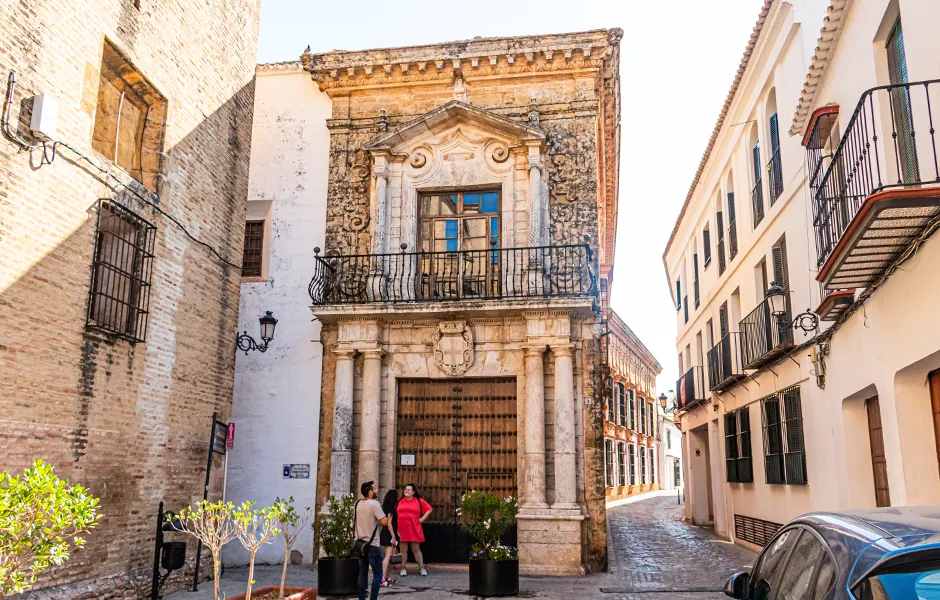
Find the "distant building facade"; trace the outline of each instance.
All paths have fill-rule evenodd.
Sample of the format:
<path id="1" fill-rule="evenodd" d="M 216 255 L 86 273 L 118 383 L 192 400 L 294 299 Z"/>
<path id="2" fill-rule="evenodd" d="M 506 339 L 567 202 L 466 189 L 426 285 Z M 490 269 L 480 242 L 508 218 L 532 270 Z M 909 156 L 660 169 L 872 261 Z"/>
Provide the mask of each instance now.
<path id="1" fill-rule="evenodd" d="M 932 26 L 940 19 L 940 6 L 926 0 L 815 1 L 766 1 L 727 100 L 663 258 L 677 308 L 678 413 L 685 440 L 686 516 L 695 523 L 713 523 L 718 533 L 752 547 L 764 545 L 779 525 L 806 511 L 939 503 L 940 499 L 939 430 L 936 417 L 940 410 L 940 323 L 933 314 L 940 291 L 940 242 L 934 234 L 940 217 L 940 191 L 934 128 L 940 113 L 937 101 L 940 44 Z"/>
<path id="2" fill-rule="evenodd" d="M 633 332 L 613 310 L 608 309 L 607 380 L 604 407 L 605 481 L 607 501 L 619 500 L 637 494 L 660 489 L 662 477 L 660 453 L 661 441 L 660 408 L 655 385 L 657 375 L 662 371 L 661 366 Z"/>
<path id="3" fill-rule="evenodd" d="M 6 4 L 0 52 L 12 95 L 9 128 L 0 142 L 0 373 L 0 470 L 19 472 L 39 457 L 52 464 L 59 475 L 82 484 L 100 499 L 101 522 L 67 564 L 44 574 L 29 597 L 110 598 L 149 597 L 158 505 L 173 511 L 203 498 L 212 414 L 227 419 L 231 399 L 254 85 L 258 8 L 254 1 L 188 3 L 116 0 L 85 2 L 44 0 Z M 186 569 L 175 572 L 163 591 L 191 582 L 195 543 L 189 539 Z M 35 95 L 44 94 L 41 125 L 45 148 L 31 132 Z M 224 471 L 218 455 L 209 487 L 211 499 L 220 497 Z M 58 119 L 49 120 L 57 103 Z"/>

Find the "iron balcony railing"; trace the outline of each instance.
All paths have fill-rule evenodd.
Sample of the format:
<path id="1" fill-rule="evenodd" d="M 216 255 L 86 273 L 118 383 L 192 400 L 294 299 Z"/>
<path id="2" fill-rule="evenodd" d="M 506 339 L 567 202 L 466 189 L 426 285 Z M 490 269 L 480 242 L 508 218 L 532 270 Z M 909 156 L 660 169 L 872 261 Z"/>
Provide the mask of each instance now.
<path id="1" fill-rule="evenodd" d="M 573 297 L 591 297 L 597 299 L 598 289 L 591 248 L 587 244 L 575 245 L 438 252 L 396 253 L 352 255 L 319 255 L 319 249 L 315 249 L 315 272 L 308 289 L 313 305 L 381 303 L 390 302 L 447 301 L 474 299 L 485 299 Z"/>
<path id="2" fill-rule="evenodd" d="M 744 369 L 752 369 L 760 367 L 785 349 L 793 344 L 793 331 L 790 325 L 792 321 L 788 302 L 784 315 L 772 315 L 769 299 L 764 299 L 754 310 L 741 320 L 739 328 L 741 337 L 743 365 Z"/>
<path id="3" fill-rule="evenodd" d="M 713 391 L 722 389 L 732 382 L 744 376 L 744 363 L 742 355 L 741 333 L 737 332 L 731 332 L 726 335 L 707 353 L 709 389 Z"/>
<path id="4" fill-rule="evenodd" d="M 764 217 L 764 208 L 762 188 L 762 179 L 758 177 L 751 192 L 753 223 L 754 228 L 757 227 Z"/>
<path id="5" fill-rule="evenodd" d="M 784 184 L 781 158 L 779 148 L 773 154 L 767 165 L 767 169 L 769 180 L 770 201 L 771 207 L 782 194 Z"/>
<path id="6" fill-rule="evenodd" d="M 940 79 L 925 81 L 875 87 L 863 93 L 832 157 L 821 157 L 814 169 L 820 169 L 825 160 L 830 160 L 816 191 L 813 209 L 819 267 L 825 264 L 868 196 L 889 188 L 916 187 L 930 183 L 940 183 L 940 172 L 935 135 L 935 105 L 940 98 Z"/>
<path id="7" fill-rule="evenodd" d="M 705 401 L 705 392 L 703 368 L 699 365 L 691 368 L 678 379 L 676 385 L 676 401 L 679 409 L 687 409 Z"/>

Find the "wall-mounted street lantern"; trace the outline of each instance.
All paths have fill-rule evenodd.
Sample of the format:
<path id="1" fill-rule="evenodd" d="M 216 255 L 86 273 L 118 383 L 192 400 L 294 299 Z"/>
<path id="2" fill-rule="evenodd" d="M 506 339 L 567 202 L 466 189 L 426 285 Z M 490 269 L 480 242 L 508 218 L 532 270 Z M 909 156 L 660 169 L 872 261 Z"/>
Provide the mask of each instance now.
<path id="1" fill-rule="evenodd" d="M 662 409 L 665 414 L 668 414 L 673 412 L 677 409 L 675 400 L 675 396 L 671 402 L 664 392 L 658 398 Z M 669 390 L 670 393 L 673 393 L 673 390 Z"/>
<path id="2" fill-rule="evenodd" d="M 787 300 L 786 296 L 787 292 L 784 288 L 773 281 L 766 291 L 765 296 L 768 302 L 771 313 L 784 326 L 783 319 L 786 313 L 786 308 Z M 819 322 L 817 315 L 808 308 L 806 311 L 797 315 L 789 325 L 795 330 L 800 328 L 806 335 L 818 329 Z"/>
<path id="3" fill-rule="evenodd" d="M 245 331 L 237 336 L 236 342 L 237 350 L 242 351 L 247 355 L 250 350 L 257 350 L 263 353 L 267 350 L 269 344 L 274 336 L 276 325 L 278 321 L 273 316 L 271 311 L 266 311 L 264 315 L 259 320 L 261 344 L 257 343 L 256 340 Z"/>

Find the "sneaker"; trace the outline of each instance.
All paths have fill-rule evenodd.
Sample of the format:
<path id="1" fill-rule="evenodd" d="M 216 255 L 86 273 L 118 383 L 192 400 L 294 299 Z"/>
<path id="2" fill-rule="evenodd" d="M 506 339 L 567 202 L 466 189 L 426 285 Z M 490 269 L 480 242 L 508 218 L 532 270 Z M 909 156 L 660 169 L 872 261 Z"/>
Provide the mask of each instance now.
<path id="1" fill-rule="evenodd" d="M 397 583 L 397 580 L 391 578 L 387 580 L 389 585 L 392 585 Z"/>
<path id="2" fill-rule="evenodd" d="M 400 572 L 400 576 L 404 577 L 407 576 L 407 572 L 406 568 L 402 568 Z"/>
<path id="3" fill-rule="evenodd" d="M 383 578 L 381 581 L 380 585 L 383 587 L 388 587 L 390 584 L 390 582 L 386 579 Z"/>
<path id="4" fill-rule="evenodd" d="M 420 568 L 420 575 L 423 576 L 427 576 L 428 574 L 427 570 L 424 568 Z"/>

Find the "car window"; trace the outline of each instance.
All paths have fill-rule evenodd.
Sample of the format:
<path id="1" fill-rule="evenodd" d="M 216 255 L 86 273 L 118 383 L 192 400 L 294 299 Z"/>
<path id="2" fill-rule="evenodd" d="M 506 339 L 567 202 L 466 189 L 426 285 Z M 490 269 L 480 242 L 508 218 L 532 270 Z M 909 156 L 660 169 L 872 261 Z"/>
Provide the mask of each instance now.
<path id="1" fill-rule="evenodd" d="M 835 576 L 835 564 L 827 551 L 822 557 L 822 561 L 819 567 L 815 585 L 815 590 L 813 596 L 814 600 L 820 600 L 824 598 L 834 582 Z"/>
<path id="2" fill-rule="evenodd" d="M 810 596 L 809 591 L 815 570 L 815 566 L 821 555 L 825 553 L 823 546 L 811 532 L 804 530 L 800 535 L 791 552 L 779 583 L 779 591 L 777 595 L 777 600 L 801 600 Z"/>
<path id="3" fill-rule="evenodd" d="M 764 551 L 761 556 L 760 562 L 754 572 L 753 585 L 753 600 L 769 600 L 772 596 L 774 582 L 784 563 L 781 559 L 785 557 L 787 552 L 792 546 L 800 532 L 800 528 L 790 528 L 780 533 Z"/>
<path id="4" fill-rule="evenodd" d="M 932 560 L 923 562 L 904 564 L 866 578 L 852 589 L 855 596 L 861 600 L 940 600 L 940 562 Z"/>

